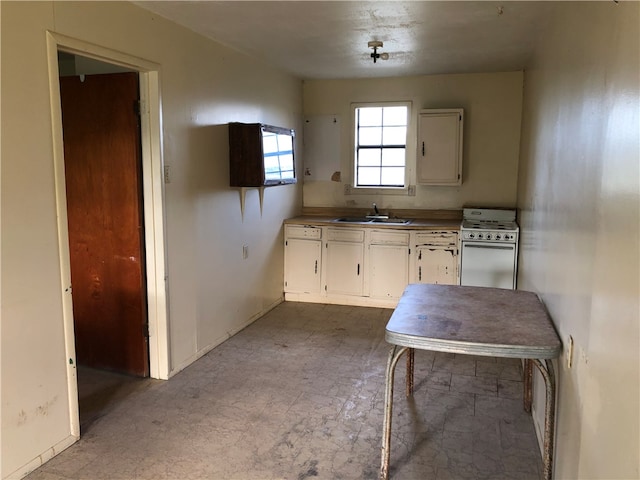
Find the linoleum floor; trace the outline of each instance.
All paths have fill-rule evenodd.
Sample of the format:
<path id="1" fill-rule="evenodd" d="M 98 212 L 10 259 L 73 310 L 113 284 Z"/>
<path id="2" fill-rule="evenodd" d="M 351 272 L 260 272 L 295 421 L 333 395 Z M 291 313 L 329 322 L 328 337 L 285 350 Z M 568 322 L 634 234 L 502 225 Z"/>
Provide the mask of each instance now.
<path id="1" fill-rule="evenodd" d="M 384 372 L 390 347 L 384 340 L 384 328 L 393 310 L 383 309 L 285 302 L 167 381 L 135 379 L 86 369 L 80 370 L 81 440 L 26 477 L 30 480 L 134 480 L 170 480 L 373 479 L 378 478 L 384 402 Z M 390 479 L 497 479 L 540 480 L 541 459 L 531 417 L 523 411 L 520 361 L 416 351 L 415 395 L 409 399 L 404 396 L 403 361 L 399 364 L 395 382 Z"/>

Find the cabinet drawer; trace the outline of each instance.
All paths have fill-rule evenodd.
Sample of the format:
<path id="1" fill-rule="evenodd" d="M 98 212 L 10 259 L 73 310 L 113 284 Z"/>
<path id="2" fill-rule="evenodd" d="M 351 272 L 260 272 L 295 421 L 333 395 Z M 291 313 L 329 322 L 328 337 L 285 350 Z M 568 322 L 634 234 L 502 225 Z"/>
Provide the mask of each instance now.
<path id="1" fill-rule="evenodd" d="M 329 228 L 327 234 L 327 240 L 331 241 L 354 242 L 364 242 L 364 230 L 356 230 L 341 228 L 337 229 L 333 229 Z"/>
<path id="2" fill-rule="evenodd" d="M 380 245 L 409 245 L 409 232 L 403 232 L 375 231 L 375 230 L 371 232 L 371 238 L 370 243 Z"/>
<path id="3" fill-rule="evenodd" d="M 425 232 L 423 233 L 417 233 L 415 239 L 416 237 L 416 245 L 457 245 L 458 241 L 458 234 L 454 232 Z"/>
<path id="4" fill-rule="evenodd" d="M 301 226 L 287 225 L 285 229 L 285 234 L 287 238 L 296 238 L 317 239 L 321 239 L 322 234 L 322 230 L 320 227 L 306 226 Z"/>

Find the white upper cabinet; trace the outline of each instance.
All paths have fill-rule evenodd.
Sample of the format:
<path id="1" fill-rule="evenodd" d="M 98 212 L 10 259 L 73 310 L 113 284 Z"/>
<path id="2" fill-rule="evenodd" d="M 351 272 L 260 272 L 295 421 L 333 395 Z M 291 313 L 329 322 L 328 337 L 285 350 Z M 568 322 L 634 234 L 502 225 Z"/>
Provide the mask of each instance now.
<path id="1" fill-rule="evenodd" d="M 456 186 L 462 184 L 463 122 L 463 109 L 425 109 L 420 111 L 418 125 L 417 166 L 417 183 L 424 185 Z"/>

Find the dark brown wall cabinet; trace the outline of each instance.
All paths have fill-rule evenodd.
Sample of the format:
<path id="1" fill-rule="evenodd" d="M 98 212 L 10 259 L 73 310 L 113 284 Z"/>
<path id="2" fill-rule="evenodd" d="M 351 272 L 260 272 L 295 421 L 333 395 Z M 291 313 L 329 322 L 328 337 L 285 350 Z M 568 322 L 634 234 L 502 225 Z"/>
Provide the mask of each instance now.
<path id="1" fill-rule="evenodd" d="M 262 124 L 229 123 L 230 171 L 230 187 L 256 187 L 280 185 L 295 183 L 294 140 L 295 134 L 294 130 Z"/>

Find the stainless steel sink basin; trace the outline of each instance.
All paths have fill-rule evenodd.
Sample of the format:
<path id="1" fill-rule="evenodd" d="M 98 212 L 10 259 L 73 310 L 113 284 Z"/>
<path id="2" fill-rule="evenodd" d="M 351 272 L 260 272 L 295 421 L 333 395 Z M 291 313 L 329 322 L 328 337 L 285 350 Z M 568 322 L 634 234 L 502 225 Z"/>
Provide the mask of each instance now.
<path id="1" fill-rule="evenodd" d="M 365 217 L 340 217 L 342 218 L 338 218 L 334 221 L 338 222 L 353 223 L 367 223 L 371 222 L 372 219 Z"/>
<path id="2" fill-rule="evenodd" d="M 399 225 L 407 224 L 411 223 L 412 219 L 387 218 L 374 218 L 376 219 L 371 219 L 371 223 L 375 223 L 396 224 L 401 224 Z"/>
<path id="3" fill-rule="evenodd" d="M 379 223 L 388 224 L 405 225 L 410 223 L 413 219 L 407 219 L 389 218 L 381 216 L 379 217 L 363 217 L 341 217 L 333 220 L 337 222 L 350 223 Z"/>

